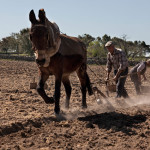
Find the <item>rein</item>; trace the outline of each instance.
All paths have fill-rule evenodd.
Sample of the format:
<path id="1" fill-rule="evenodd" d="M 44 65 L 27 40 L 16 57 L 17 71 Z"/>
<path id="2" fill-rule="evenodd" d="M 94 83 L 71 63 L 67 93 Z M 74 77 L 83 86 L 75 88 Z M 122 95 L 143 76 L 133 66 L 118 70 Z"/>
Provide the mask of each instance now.
<path id="1" fill-rule="evenodd" d="M 48 41 L 50 48 L 50 49 L 52 53 L 51 57 L 52 56 L 54 55 L 58 52 L 61 42 L 60 34 L 59 27 L 57 30 L 57 28 L 54 24 L 47 20 L 46 22 L 46 26 L 48 29 Z M 53 27 L 52 27 L 53 25 L 56 31 L 56 34 L 54 31 Z"/>

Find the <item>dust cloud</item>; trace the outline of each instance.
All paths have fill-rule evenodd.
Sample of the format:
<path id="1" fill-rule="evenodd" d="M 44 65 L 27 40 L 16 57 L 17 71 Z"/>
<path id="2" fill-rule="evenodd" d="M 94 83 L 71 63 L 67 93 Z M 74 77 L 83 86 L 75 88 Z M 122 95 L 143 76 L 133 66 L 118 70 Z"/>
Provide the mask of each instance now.
<path id="1" fill-rule="evenodd" d="M 75 119 L 79 117 L 83 117 L 93 115 L 99 114 L 107 112 L 112 112 L 118 109 L 123 108 L 129 108 L 135 106 L 147 104 L 150 104 L 150 96 L 148 95 L 137 95 L 137 96 L 130 98 L 126 99 L 122 98 L 118 99 L 112 98 L 112 97 L 104 99 L 98 99 L 98 101 L 97 102 L 97 98 L 93 104 L 89 106 L 88 107 L 87 109 L 73 108 L 68 109 L 70 110 L 65 110 L 65 108 L 63 108 L 63 117 L 67 120 L 71 120 Z"/>

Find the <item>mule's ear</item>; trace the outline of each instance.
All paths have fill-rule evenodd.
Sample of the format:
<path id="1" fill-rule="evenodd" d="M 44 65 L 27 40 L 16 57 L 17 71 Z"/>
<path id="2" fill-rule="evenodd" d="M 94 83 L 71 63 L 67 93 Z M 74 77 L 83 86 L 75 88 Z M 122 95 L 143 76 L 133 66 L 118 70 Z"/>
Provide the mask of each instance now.
<path id="1" fill-rule="evenodd" d="M 44 9 L 40 9 L 39 12 L 39 16 L 38 14 L 40 22 L 44 24 L 45 22 L 45 13 Z"/>
<path id="2" fill-rule="evenodd" d="M 29 14 L 29 18 L 32 24 L 35 24 L 37 22 L 35 14 L 33 10 L 31 10 Z"/>

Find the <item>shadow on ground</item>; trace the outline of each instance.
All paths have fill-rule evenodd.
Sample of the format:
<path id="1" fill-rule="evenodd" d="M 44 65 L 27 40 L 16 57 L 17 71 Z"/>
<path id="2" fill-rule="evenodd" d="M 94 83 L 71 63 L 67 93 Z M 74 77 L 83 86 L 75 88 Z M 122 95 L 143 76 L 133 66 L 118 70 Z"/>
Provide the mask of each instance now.
<path id="1" fill-rule="evenodd" d="M 133 116 L 125 114 L 114 112 L 110 112 L 106 113 L 99 114 L 83 117 L 77 119 L 81 121 L 86 121 L 87 123 L 86 127 L 90 128 L 94 128 L 94 125 L 97 125 L 99 128 L 100 129 L 113 130 L 111 131 L 117 132 L 121 131 L 122 132 L 129 135 L 133 135 L 136 134 L 135 130 L 133 129 L 137 128 L 141 128 L 138 125 L 138 124 L 146 121 L 146 116 L 142 115 L 135 115 Z"/>

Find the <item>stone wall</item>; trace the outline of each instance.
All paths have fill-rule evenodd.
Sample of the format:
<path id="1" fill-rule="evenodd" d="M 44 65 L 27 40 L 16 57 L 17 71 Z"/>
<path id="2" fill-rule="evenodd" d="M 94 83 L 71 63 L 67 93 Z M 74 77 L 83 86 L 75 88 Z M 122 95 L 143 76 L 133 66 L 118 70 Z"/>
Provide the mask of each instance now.
<path id="1" fill-rule="evenodd" d="M 36 59 L 34 57 L 24 56 L 15 56 L 7 54 L 0 54 L 0 59 L 7 59 L 14 60 L 18 60 L 22 61 L 20 60 L 27 61 L 33 61 Z"/>
<path id="2" fill-rule="evenodd" d="M 33 55 L 33 57 L 25 56 L 14 56 L 7 54 L 0 54 L 0 59 L 7 59 L 14 60 L 18 60 L 23 61 L 21 60 L 26 61 L 34 61 L 35 59 Z M 93 64 L 102 65 L 106 65 L 107 59 L 105 58 L 100 58 L 102 59 L 96 58 L 88 58 L 87 61 L 88 64 Z M 129 61 L 129 65 L 132 66 L 138 63 L 138 61 Z"/>

